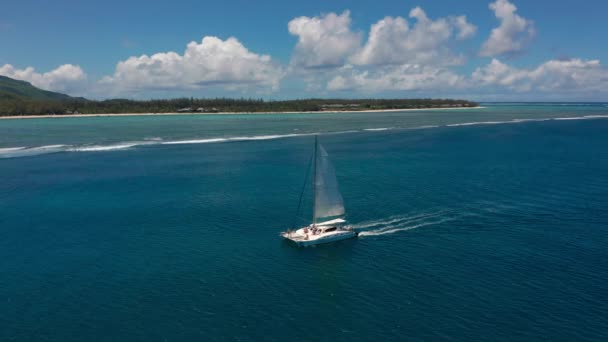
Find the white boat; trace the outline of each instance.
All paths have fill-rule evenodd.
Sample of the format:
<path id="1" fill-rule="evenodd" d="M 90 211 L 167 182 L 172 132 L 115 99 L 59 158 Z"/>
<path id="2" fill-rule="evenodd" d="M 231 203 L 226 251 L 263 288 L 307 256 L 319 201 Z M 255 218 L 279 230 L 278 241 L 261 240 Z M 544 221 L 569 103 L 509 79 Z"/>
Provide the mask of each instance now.
<path id="1" fill-rule="evenodd" d="M 291 229 L 281 233 L 282 237 L 295 243 L 299 246 L 309 246 L 343 240 L 356 237 L 358 234 L 352 228 L 345 226 L 346 221 L 344 219 L 345 211 L 342 197 L 339 191 L 334 169 L 329 160 L 328 155 L 324 148 L 318 143 L 318 139 L 315 135 L 315 145 L 312 158 L 313 164 L 312 168 L 313 172 L 312 182 L 313 194 L 313 208 L 312 223 L 308 226 L 296 229 Z M 300 196 L 300 204 L 298 207 L 298 212 L 300 211 L 302 196 Z M 308 174 L 305 179 L 308 183 Z"/>

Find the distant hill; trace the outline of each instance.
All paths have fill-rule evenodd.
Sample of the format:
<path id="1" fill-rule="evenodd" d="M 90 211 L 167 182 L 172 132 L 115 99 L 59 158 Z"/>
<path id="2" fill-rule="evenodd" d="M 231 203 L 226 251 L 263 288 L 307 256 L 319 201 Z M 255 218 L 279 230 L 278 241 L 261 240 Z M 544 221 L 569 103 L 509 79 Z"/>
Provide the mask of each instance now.
<path id="1" fill-rule="evenodd" d="M 0 76 L 0 100 L 12 99 L 31 100 L 52 100 L 56 101 L 73 100 L 75 99 L 73 97 L 63 94 L 40 89 L 25 81 L 16 80 L 5 76 Z"/>

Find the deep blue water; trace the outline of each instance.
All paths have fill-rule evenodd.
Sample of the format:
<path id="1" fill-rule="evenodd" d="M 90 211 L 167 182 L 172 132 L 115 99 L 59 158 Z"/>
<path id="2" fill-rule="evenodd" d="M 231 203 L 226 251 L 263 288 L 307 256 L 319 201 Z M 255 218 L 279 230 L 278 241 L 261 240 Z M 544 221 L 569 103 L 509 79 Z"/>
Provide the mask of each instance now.
<path id="1" fill-rule="evenodd" d="M 484 110 L 436 112 L 336 115 L 178 117 L 82 118 L 34 120 L 0 120 L 0 198 L 0 341 L 172 341 L 459 340 L 576 340 L 605 341 L 608 336 L 608 124 L 608 106 L 543 106 L 490 105 Z M 296 134 L 322 133 L 320 139 L 334 162 L 350 224 L 364 232 L 356 239 L 302 250 L 280 240 L 278 234 L 292 222 L 312 147 L 312 137 L 305 135 L 263 140 L 222 140 L 214 143 L 160 144 L 161 141 Z M 53 144 L 67 145 L 48 153 L 14 153 L 13 147 L 33 148 Z M 83 152 L 83 147 L 116 146 L 131 141 L 140 142 L 128 148 Z M 583 120 L 545 120 L 551 118 L 590 116 Z M 473 122 L 503 123 L 447 126 Z M 364 131 L 384 127 L 392 130 Z"/>

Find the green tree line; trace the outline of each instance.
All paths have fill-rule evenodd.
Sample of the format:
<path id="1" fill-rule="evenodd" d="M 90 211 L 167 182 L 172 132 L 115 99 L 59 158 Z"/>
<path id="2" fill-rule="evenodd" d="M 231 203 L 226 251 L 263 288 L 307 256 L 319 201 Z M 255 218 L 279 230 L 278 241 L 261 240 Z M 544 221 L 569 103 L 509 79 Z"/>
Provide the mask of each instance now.
<path id="1" fill-rule="evenodd" d="M 244 99 L 224 98 L 206 99 L 184 98 L 173 99 L 143 100 L 116 99 L 97 101 L 78 98 L 67 100 L 31 100 L 5 94 L 0 96 L 0 116 L 55 115 L 86 114 L 133 113 L 206 112 L 282 112 L 360 110 L 433 108 L 468 107 L 476 107 L 477 103 L 465 100 L 443 99 L 304 99 L 277 101 L 258 99 Z"/>

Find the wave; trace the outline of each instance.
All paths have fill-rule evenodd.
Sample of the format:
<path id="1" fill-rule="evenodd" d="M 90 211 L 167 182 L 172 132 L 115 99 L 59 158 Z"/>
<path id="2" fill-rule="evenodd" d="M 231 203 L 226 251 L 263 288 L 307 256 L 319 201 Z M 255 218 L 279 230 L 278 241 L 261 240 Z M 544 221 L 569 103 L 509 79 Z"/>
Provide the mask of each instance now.
<path id="1" fill-rule="evenodd" d="M 295 137 L 308 136 L 319 134 L 323 133 L 290 133 L 292 134 L 274 135 L 246 136 L 242 136 L 221 138 L 192 139 L 186 140 L 165 141 L 161 143 L 166 145 L 183 144 L 201 144 L 210 143 L 229 142 L 246 141 L 265 140 L 269 140 L 287 138 Z"/>
<path id="2" fill-rule="evenodd" d="M 506 123 L 516 123 L 533 122 L 539 122 L 552 120 L 552 118 L 541 118 L 537 119 L 514 119 Z"/>
<path id="3" fill-rule="evenodd" d="M 249 136 L 245 136 L 239 137 L 227 138 L 227 141 L 246 141 L 265 140 L 269 140 L 287 138 L 293 137 L 308 136 L 313 135 L 316 133 L 303 134 L 305 133 L 300 134 L 292 133 L 293 134 L 275 135 L 271 135 Z"/>
<path id="4" fill-rule="evenodd" d="M 138 143 L 122 143 L 124 144 L 106 145 L 96 145 L 79 147 L 69 148 L 65 151 L 76 152 L 86 152 L 107 151 L 120 150 L 130 148 L 139 145 Z"/>
<path id="5" fill-rule="evenodd" d="M 156 145 L 162 143 L 159 137 L 153 140 L 149 139 L 143 141 L 121 142 L 112 144 L 104 145 L 93 145 L 71 146 L 65 149 L 68 152 L 101 152 L 108 151 L 123 150 L 128 149 L 139 146 L 150 145 Z"/>
<path id="6" fill-rule="evenodd" d="M 46 154 L 64 152 L 96 152 L 107 151 L 122 150 L 142 145 L 148 145 L 155 144 L 155 142 L 147 141 L 141 142 L 129 142 L 106 145 L 90 145 L 76 146 L 59 144 L 57 145 L 50 145 L 28 148 L 24 147 L 4 148 L 0 149 L 0 158 L 8 158 L 25 157 Z"/>
<path id="7" fill-rule="evenodd" d="M 44 145 L 46 146 L 32 147 L 33 148 L 20 147 L 4 148 L 0 149 L 0 158 L 10 158 L 21 157 L 32 156 L 51 153 L 63 152 L 66 145 Z"/>
<path id="8" fill-rule="evenodd" d="M 441 127 L 438 125 L 422 125 L 424 126 L 406 127 L 392 127 L 374 128 L 370 128 L 360 130 L 362 131 L 368 131 L 372 132 L 379 131 L 400 130 L 410 130 L 423 129 L 436 128 Z M 358 132 L 360 131 L 347 131 L 343 132 L 336 132 L 339 133 L 343 133 Z"/>
<path id="9" fill-rule="evenodd" d="M 458 127 L 463 126 L 484 125 L 507 124 L 521 123 L 530 122 L 538 122 L 554 120 L 560 121 L 563 120 L 576 120 L 599 119 L 608 118 L 608 115 L 586 115 L 584 116 L 567 117 L 547 118 L 523 119 L 518 119 L 518 118 L 506 121 L 490 121 L 468 122 L 463 123 L 449 124 L 445 125 L 445 127 Z"/>
<path id="10" fill-rule="evenodd" d="M 422 125 L 424 126 L 420 126 L 409 128 L 410 129 L 424 129 L 437 128 L 441 126 L 438 125 Z"/>
<path id="11" fill-rule="evenodd" d="M 518 118 L 507 121 L 488 121 L 470 122 L 441 125 L 427 125 L 412 127 L 386 127 L 339 131 L 282 134 L 270 135 L 200 138 L 166 141 L 159 137 L 146 138 L 142 141 L 119 142 L 106 145 L 50 145 L 35 147 L 10 147 L 0 148 L 0 158 L 10 158 L 31 156 L 50 153 L 65 152 L 103 152 L 125 150 L 144 145 L 164 145 L 197 144 L 249 141 L 281 139 L 317 135 L 328 135 L 395 130 L 404 130 L 427 129 L 443 127 L 455 127 L 479 125 L 511 124 L 554 120 L 573 120 L 606 119 L 608 115 L 602 114 L 598 115 L 589 115 L 574 117 L 540 118 L 536 119 Z"/>
<path id="12" fill-rule="evenodd" d="M 11 147 L 9 148 L 0 148 L 0 153 L 5 153 L 12 152 L 24 149 L 27 147 Z"/>
<path id="13" fill-rule="evenodd" d="M 386 128 L 371 128 L 363 129 L 363 131 L 384 131 L 388 130 L 395 129 L 395 127 L 390 127 Z"/>
<path id="14" fill-rule="evenodd" d="M 512 120 L 510 121 L 492 121 L 474 122 L 470 122 L 454 124 L 449 124 L 445 126 L 447 127 L 456 127 L 463 126 L 482 125 L 500 124 L 515 123 L 517 122 Z"/>
<path id="15" fill-rule="evenodd" d="M 209 139 L 197 139 L 187 140 L 167 141 L 160 143 L 163 144 L 170 145 L 179 144 L 197 144 L 210 143 L 227 141 L 227 139 L 223 138 L 211 138 Z"/>
<path id="16" fill-rule="evenodd" d="M 608 118 L 608 115 L 584 115 L 586 116 L 572 117 L 564 117 L 554 118 L 551 120 L 580 120 L 595 119 Z"/>

